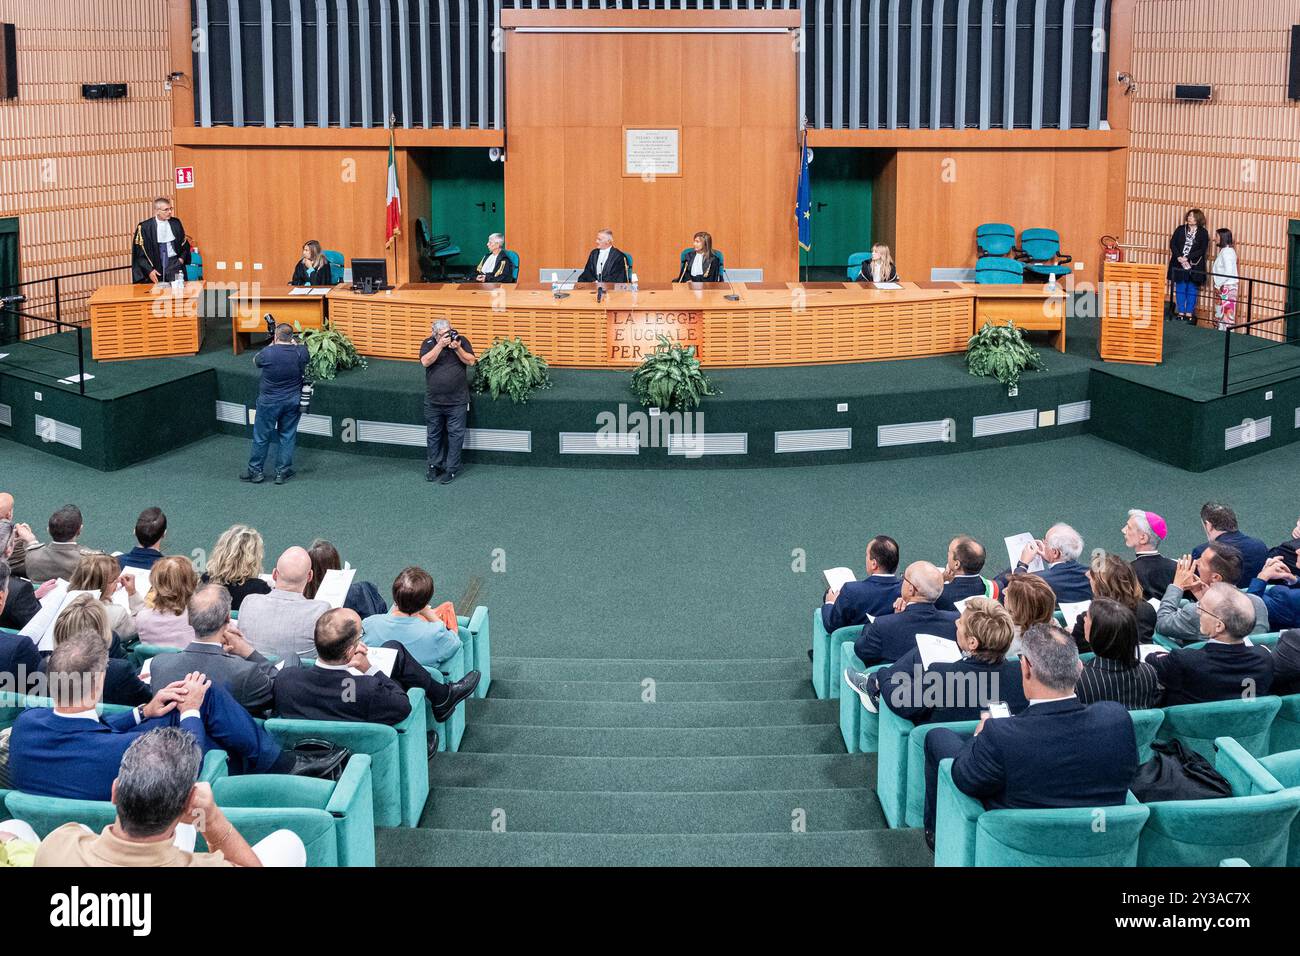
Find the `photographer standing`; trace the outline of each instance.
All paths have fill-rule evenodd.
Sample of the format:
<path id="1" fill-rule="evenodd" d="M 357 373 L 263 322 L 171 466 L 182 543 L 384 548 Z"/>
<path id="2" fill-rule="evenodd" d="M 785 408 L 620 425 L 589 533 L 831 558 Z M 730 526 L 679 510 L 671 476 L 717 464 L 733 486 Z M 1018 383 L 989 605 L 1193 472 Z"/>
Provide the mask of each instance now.
<path id="1" fill-rule="evenodd" d="M 294 341 L 293 327 L 282 323 L 275 326 L 273 341 L 259 352 L 255 360 L 258 368 L 262 370 L 256 409 L 252 447 L 247 470 L 240 475 L 240 480 L 259 483 L 264 480 L 263 470 L 272 434 L 278 434 L 279 450 L 274 484 L 282 485 L 294 475 L 292 467 L 297 432 L 302 412 L 301 404 L 305 370 L 309 360 L 308 348 Z"/>
<path id="2" fill-rule="evenodd" d="M 476 364 L 477 360 L 469 341 L 458 334 L 446 319 L 439 319 L 432 325 L 432 335 L 421 344 L 420 360 L 426 371 L 425 413 L 427 424 L 427 481 L 440 480 L 441 485 L 450 483 L 461 469 L 461 456 L 468 412 L 469 392 L 466 367 Z"/>

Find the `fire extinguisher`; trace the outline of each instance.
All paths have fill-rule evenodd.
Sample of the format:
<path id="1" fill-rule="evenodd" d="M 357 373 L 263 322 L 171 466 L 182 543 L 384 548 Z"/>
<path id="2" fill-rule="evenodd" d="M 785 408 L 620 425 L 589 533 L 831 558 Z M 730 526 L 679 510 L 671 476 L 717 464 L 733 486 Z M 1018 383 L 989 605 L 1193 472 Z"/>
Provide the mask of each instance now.
<path id="1" fill-rule="evenodd" d="M 1103 273 L 1102 279 L 1104 276 L 1104 263 L 1109 262 L 1124 262 L 1124 253 L 1116 237 L 1109 235 L 1104 235 L 1099 239 L 1102 247 Z"/>

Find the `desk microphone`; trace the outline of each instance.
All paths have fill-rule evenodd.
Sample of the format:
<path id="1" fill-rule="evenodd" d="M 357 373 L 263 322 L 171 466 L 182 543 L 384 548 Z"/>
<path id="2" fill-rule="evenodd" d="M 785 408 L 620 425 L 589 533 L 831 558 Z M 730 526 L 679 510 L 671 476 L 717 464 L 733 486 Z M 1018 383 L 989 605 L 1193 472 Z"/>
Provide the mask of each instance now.
<path id="1" fill-rule="evenodd" d="M 601 303 L 605 295 L 606 291 L 605 287 L 603 283 L 598 283 L 596 295 L 596 300 L 597 304 Z"/>
<path id="2" fill-rule="evenodd" d="M 725 300 L 734 302 L 740 299 L 739 295 L 733 291 L 724 295 Z M 721 278 L 730 285 L 730 280 L 726 269 L 722 268 L 720 271 Z"/>
<path id="3" fill-rule="evenodd" d="M 558 300 L 569 297 L 569 293 L 562 290 L 562 286 L 568 284 L 573 281 L 575 274 L 579 272 L 579 269 L 575 268 L 568 275 L 553 291 L 554 298 Z"/>

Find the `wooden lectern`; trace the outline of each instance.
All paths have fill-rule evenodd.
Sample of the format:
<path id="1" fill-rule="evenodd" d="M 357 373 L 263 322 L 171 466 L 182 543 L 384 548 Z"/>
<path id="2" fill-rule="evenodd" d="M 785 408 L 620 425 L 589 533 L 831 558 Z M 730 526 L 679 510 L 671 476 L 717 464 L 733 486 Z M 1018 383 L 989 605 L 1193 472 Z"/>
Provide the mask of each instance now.
<path id="1" fill-rule="evenodd" d="M 1162 362 L 1163 332 L 1163 308 L 1166 273 L 1166 265 L 1107 262 L 1104 269 L 1103 286 L 1100 293 L 1102 315 L 1099 351 L 1102 360 L 1151 365 Z"/>
<path id="2" fill-rule="evenodd" d="M 203 286 L 202 282 L 188 282 L 179 295 L 168 285 L 151 285 L 145 284 L 102 286 L 93 293 L 88 301 L 92 336 L 92 358 L 97 361 L 107 361 L 197 354 L 202 343 L 202 322 L 198 311 Z"/>

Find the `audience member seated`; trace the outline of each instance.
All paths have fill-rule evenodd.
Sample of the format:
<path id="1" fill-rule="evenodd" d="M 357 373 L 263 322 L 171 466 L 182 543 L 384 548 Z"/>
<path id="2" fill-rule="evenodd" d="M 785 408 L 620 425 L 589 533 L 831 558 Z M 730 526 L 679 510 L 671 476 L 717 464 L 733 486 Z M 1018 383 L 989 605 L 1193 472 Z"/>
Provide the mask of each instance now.
<path id="1" fill-rule="evenodd" d="M 1006 581 L 1011 573 L 1024 573 L 1035 558 L 1041 558 L 1045 566 L 1043 570 L 1031 572 L 1041 577 L 1052 588 L 1058 603 L 1076 603 L 1090 600 L 1092 595 L 1085 568 L 1077 559 L 1083 553 L 1084 543 L 1080 535 L 1069 525 L 1057 524 L 1048 529 L 1044 539 L 1026 545 L 1015 568 L 998 577 L 998 585 L 1005 589 Z"/>
<path id="2" fill-rule="evenodd" d="M 197 586 L 198 580 L 194 567 L 188 558 L 177 556 L 168 556 L 159 560 L 150 572 L 150 590 L 145 600 L 145 606 L 136 616 L 137 635 L 142 643 L 172 647 L 186 647 L 194 638 L 194 632 L 188 621 L 187 606 Z"/>
<path id="3" fill-rule="evenodd" d="M 1003 590 L 1003 602 L 1013 621 L 1013 640 L 1009 656 L 1020 656 L 1020 636 L 1032 626 L 1053 623 L 1056 597 L 1050 586 L 1040 576 L 1026 573 L 1014 573 L 1008 578 Z"/>
<path id="4" fill-rule="evenodd" d="M 1205 549 L 1215 543 L 1230 544 L 1241 553 L 1240 577 L 1232 584 L 1244 589 L 1261 570 L 1268 555 L 1268 546 L 1261 540 L 1247 535 L 1239 530 L 1237 517 L 1232 507 L 1216 502 L 1207 502 L 1202 507 L 1200 516 L 1207 539 L 1207 543 L 1197 546 L 1192 552 L 1192 558 L 1198 558 Z"/>
<path id="5" fill-rule="evenodd" d="M 36 853 L 40 843 L 40 838 L 28 823 L 22 821 L 9 819 L 0 821 L 0 869 L 26 867 L 33 866 Z"/>
<path id="6" fill-rule="evenodd" d="M 947 611 L 957 611 L 956 602 L 975 596 L 998 598 L 999 590 L 997 586 L 980 575 L 986 561 L 986 552 L 982 545 L 972 537 L 963 535 L 955 538 L 949 544 L 946 563 L 943 573 L 945 583 L 943 592 L 936 604 L 939 609 Z"/>
<path id="7" fill-rule="evenodd" d="M 1128 513 L 1128 519 L 1121 530 L 1125 545 L 1134 551 L 1135 556 L 1131 564 L 1142 587 L 1144 599 L 1161 599 L 1173 578 L 1177 562 L 1159 553 L 1159 546 L 1167 534 L 1167 525 L 1163 518 L 1156 513 L 1133 508 Z"/>
<path id="8" fill-rule="evenodd" d="M 878 617 L 873 623 L 865 627 L 855 643 L 855 652 L 864 665 L 895 662 L 916 647 L 916 635 L 922 633 L 952 640 L 956 639 L 957 613 L 938 610 L 934 604 L 944 590 L 942 572 L 930 562 L 918 561 L 909 565 L 903 576 L 900 596 L 896 601 L 893 614 Z"/>
<path id="9" fill-rule="evenodd" d="M 343 570 L 343 562 L 337 549 L 327 540 L 317 538 L 308 550 L 312 567 L 312 579 L 304 590 L 304 597 L 314 599 L 326 573 L 331 570 Z M 372 582 L 353 580 L 342 606 L 356 611 L 363 619 L 373 614 L 385 614 L 389 608 Z"/>
<path id="10" fill-rule="evenodd" d="M 900 559 L 898 543 L 888 536 L 878 535 L 869 542 L 866 553 L 866 577 L 862 581 L 846 583 L 840 591 L 827 590 L 822 610 L 823 624 L 828 633 L 839 628 L 867 624 L 870 618 L 891 614 L 901 592 L 902 582 L 895 576 Z"/>
<path id="11" fill-rule="evenodd" d="M 136 547 L 120 556 L 120 562 L 123 567 L 144 570 L 151 570 L 155 563 L 163 556 L 160 547 L 167 531 L 167 517 L 158 507 L 150 507 L 141 512 L 135 526 Z"/>
<path id="12" fill-rule="evenodd" d="M 1273 651 L 1274 678 L 1272 688 L 1272 693 L 1285 696 L 1300 693 L 1300 630 L 1290 629 L 1281 633 Z"/>
<path id="13" fill-rule="evenodd" d="M 129 573 L 123 573 L 117 557 L 103 553 L 93 553 L 83 557 L 69 583 L 69 590 L 99 591 L 99 600 L 107 613 L 110 630 L 122 641 L 128 642 L 137 637 L 135 617 L 145 606 L 144 597 L 137 592 L 135 576 Z M 124 607 L 111 599 L 120 586 L 127 598 L 128 606 Z"/>
<path id="14" fill-rule="evenodd" d="M 31 582 L 15 574 L 10 575 L 8 559 L 18 539 L 15 535 L 12 521 L 0 518 L 0 564 L 4 565 L 9 585 L 8 599 L 0 610 L 0 627 L 16 631 L 20 630 L 27 625 L 41 608 L 35 590 Z"/>
<path id="15" fill-rule="evenodd" d="M 1210 586 L 1219 583 L 1234 584 L 1238 578 L 1242 555 L 1234 546 L 1216 542 L 1204 549 L 1197 559 L 1187 555 L 1178 561 L 1174 581 L 1167 589 L 1157 610 L 1157 632 L 1181 646 L 1204 640 L 1197 606 L 1193 603 L 1183 605 L 1182 600 L 1185 596 L 1194 601 L 1199 599 Z M 1251 595 L 1250 600 L 1255 610 L 1256 623 L 1251 633 L 1266 633 L 1269 629 L 1268 610 L 1260 596 Z"/>
<path id="16" fill-rule="evenodd" d="M 1249 598 L 1230 584 L 1221 582 L 1210 586 L 1201 597 L 1196 608 L 1200 616 L 1201 636 L 1207 643 L 1199 649 L 1181 648 L 1166 654 L 1154 654 L 1148 657 L 1163 688 L 1162 706 L 1266 696 L 1271 692 L 1273 677 L 1272 655 L 1267 648 L 1243 643 L 1257 620 Z"/>
<path id="17" fill-rule="evenodd" d="M 147 704 L 153 695 L 149 686 L 140 680 L 135 669 L 126 658 L 112 656 L 113 638 L 105 608 L 89 594 L 77 596 L 62 609 L 55 623 L 53 634 L 55 649 L 75 635 L 92 635 L 98 638 L 109 653 L 106 668 L 102 699 L 105 704 L 132 706 Z M 42 670 L 49 660 L 48 655 L 42 662 Z"/>
<path id="18" fill-rule="evenodd" d="M 11 570 L 21 577 L 25 577 L 37 585 L 56 578 L 70 579 L 82 556 L 92 552 L 76 542 L 84 528 L 81 511 L 74 505 L 65 505 L 52 514 L 47 525 L 51 540 L 46 543 L 39 542 L 28 525 L 20 524 L 13 526 L 18 540 L 9 559 Z"/>
<path id="19" fill-rule="evenodd" d="M 1091 704 L 1100 701 L 1114 701 L 1130 709 L 1148 709 L 1159 705 L 1160 691 L 1155 670 L 1150 664 L 1138 659 L 1138 631 L 1137 620 L 1131 608 L 1118 601 L 1105 597 L 1096 597 L 1082 616 L 1084 643 L 1091 648 L 1094 658 L 1083 663 L 1075 693 L 1083 704 Z"/>
<path id="20" fill-rule="evenodd" d="M 1106 598 L 1116 601 L 1128 608 L 1135 615 L 1139 643 L 1151 643 L 1156 626 L 1156 611 L 1143 597 L 1142 587 L 1131 565 L 1116 555 L 1104 552 L 1096 552 L 1092 557 L 1088 573 L 1089 583 L 1095 598 Z M 1087 642 L 1082 614 L 1074 621 L 1073 636 L 1081 653 L 1091 650 Z"/>
<path id="21" fill-rule="evenodd" d="M 1268 627 L 1271 632 L 1300 626 L 1300 588 L 1296 588 L 1297 576 L 1288 569 L 1282 557 L 1275 557 L 1268 560 L 1258 574 L 1250 583 L 1248 589 L 1250 594 L 1261 599 L 1268 613 Z"/>
<path id="22" fill-rule="evenodd" d="M 332 752 L 318 756 L 283 750 L 221 687 L 213 687 L 200 672 L 187 675 L 186 680 L 162 686 L 148 703 L 126 712 L 100 716 L 95 710 L 102 700 L 108 652 L 96 635 L 74 635 L 53 651 L 48 662 L 49 687 L 54 708 L 27 708 L 17 716 L 10 737 L 9 775 L 15 789 L 31 794 L 90 800 L 108 800 L 124 751 L 139 735 L 157 727 L 174 726 L 190 732 L 203 750 L 222 749 L 228 754 L 233 774 L 241 772 L 327 776 L 335 771 L 347 752 Z"/>
<path id="23" fill-rule="evenodd" d="M 316 621 L 330 608 L 326 602 L 305 599 L 303 592 L 312 580 L 311 559 L 306 550 L 300 547 L 291 547 L 280 556 L 273 573 L 274 588 L 267 594 L 248 594 L 239 611 L 240 629 L 249 642 L 262 653 L 284 658 L 296 655 L 309 657 L 315 654 L 313 637 Z"/>
<path id="24" fill-rule="evenodd" d="M 1096 807 L 1123 805 L 1138 763 L 1135 733 L 1126 708 L 1108 700 L 1085 706 L 1074 693 L 1081 672 L 1078 653 L 1071 636 L 1058 626 L 1038 625 L 1023 633 L 1020 663 L 1024 693 L 1030 704 L 1022 713 L 1008 718 L 981 720 L 972 738 L 964 739 L 946 728 L 936 728 L 925 738 L 926 780 L 925 829 L 929 843 L 933 841 L 938 763 L 953 757 L 952 778 L 959 791 L 982 800 L 986 809 Z"/>
<path id="25" fill-rule="evenodd" d="M 1292 539 L 1282 543 L 1270 550 L 1267 557 L 1281 557 L 1290 573 L 1295 574 L 1300 574 L 1300 568 L 1297 564 L 1297 552 L 1300 547 L 1300 519 L 1291 531 Z"/>
<path id="26" fill-rule="evenodd" d="M 253 648 L 230 619 L 231 601 L 229 592 L 222 585 L 208 584 L 198 588 L 188 604 L 188 619 L 196 637 L 181 653 L 156 655 L 150 662 L 151 682 L 158 687 L 184 678 L 186 674 L 197 671 L 206 675 L 214 685 L 222 687 L 242 706 L 255 716 L 265 716 L 274 699 L 273 685 L 276 674 L 276 667 Z M 288 660 L 284 666 L 296 666 L 296 660 Z"/>
<path id="27" fill-rule="evenodd" d="M 314 637 L 316 660 L 314 666 L 281 669 L 275 681 L 275 710 L 281 717 L 317 720 L 340 720 L 388 724 L 400 723 L 411 713 L 406 691 L 413 686 L 423 688 L 437 722 L 444 722 L 458 704 L 470 696 L 479 682 L 480 672 L 472 671 L 459 681 L 448 684 L 436 682 L 397 640 L 383 645 L 396 652 L 396 659 L 388 676 L 368 660 L 369 649 L 362 641 L 362 622 L 357 613 L 347 608 L 331 609 L 316 622 Z M 436 738 L 430 738 L 430 755 L 436 750 Z"/>
<path id="28" fill-rule="evenodd" d="M 364 618 L 363 623 L 366 638 L 373 644 L 386 644 L 392 640 L 401 643 L 416 661 L 427 667 L 440 667 L 463 646 L 457 632 L 449 627 L 429 603 L 434 593 L 434 581 L 426 571 L 417 567 L 406 567 L 394 580 L 392 590 L 394 605 L 390 612 Z M 450 617 L 454 623 L 454 610 L 450 610 Z M 443 613 L 451 609 L 448 603 Z"/>
<path id="29" fill-rule="evenodd" d="M 872 673 L 846 672 L 846 679 L 870 710 L 877 711 L 880 699 L 897 715 L 916 724 L 977 719 L 992 702 L 1006 702 L 1013 714 L 1028 706 L 1022 690 L 1019 662 L 1005 660 L 1013 636 L 1010 614 L 994 600 L 979 595 L 969 599 L 956 623 L 956 643 L 963 657 L 957 662 L 936 662 L 926 667 L 918 649 L 910 650 L 891 666 Z"/>
<path id="30" fill-rule="evenodd" d="M 8 493 L 0 492 L 0 521 L 6 521 L 13 522 L 15 500 L 12 494 Z"/>
<path id="31" fill-rule="evenodd" d="M 221 534 L 212 551 L 201 579 L 205 583 L 213 583 L 225 586 L 231 596 L 233 610 L 239 611 L 245 597 L 252 594 L 270 594 L 271 586 L 261 578 L 264 555 L 264 543 L 259 531 L 244 525 L 234 525 Z"/>
<path id="32" fill-rule="evenodd" d="M 35 643 L 29 638 L 16 633 L 7 633 L 0 631 L 0 675 L 12 675 L 13 684 L 10 689 L 21 693 L 28 688 L 27 679 L 38 671 L 41 661 Z M 0 613 L 5 609 L 16 578 L 12 576 L 7 564 L 0 560 Z"/>
<path id="33" fill-rule="evenodd" d="M 40 843 L 34 865 L 45 867 L 141 867 L 306 866 L 306 851 L 299 836 L 287 830 L 277 830 L 251 848 L 214 802 L 210 784 L 197 782 L 203 753 L 191 735 L 176 727 L 160 727 L 137 736 L 124 752 L 110 794 L 117 813 L 116 820 L 97 835 L 80 823 L 68 823 L 54 830 Z M 208 852 L 192 852 L 195 832 L 202 834 L 209 848 Z M 183 839 L 190 849 L 177 846 Z"/>

